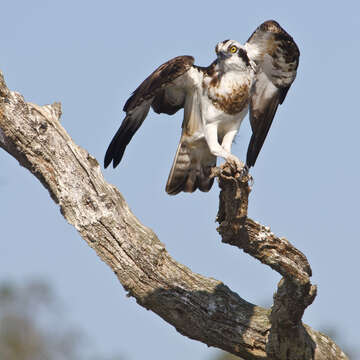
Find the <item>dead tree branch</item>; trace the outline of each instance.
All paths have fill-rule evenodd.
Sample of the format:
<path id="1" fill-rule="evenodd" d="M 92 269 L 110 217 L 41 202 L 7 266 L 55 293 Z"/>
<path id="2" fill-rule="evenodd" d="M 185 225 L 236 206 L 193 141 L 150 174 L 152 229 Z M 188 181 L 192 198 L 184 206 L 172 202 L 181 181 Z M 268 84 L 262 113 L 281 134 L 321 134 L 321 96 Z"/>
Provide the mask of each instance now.
<path id="1" fill-rule="evenodd" d="M 129 295 L 135 297 L 138 304 L 156 313 L 173 326 L 183 335 L 248 359 L 308 359 L 325 360 L 346 359 L 345 355 L 332 340 L 301 323 L 302 313 L 315 297 L 316 289 L 310 282 L 311 269 L 304 255 L 293 247 L 287 240 L 277 237 L 267 228 L 247 218 L 247 196 L 249 191 L 247 182 L 243 183 L 225 168 L 220 175 L 221 197 L 218 219 L 220 223 L 219 231 L 224 242 L 237 246 L 276 270 L 283 276 L 274 299 L 274 305 L 271 311 L 248 303 L 221 282 L 196 274 L 170 257 L 164 246 L 150 229 L 142 225 L 131 212 L 119 191 L 103 179 L 98 162 L 83 149 L 76 145 L 60 124 L 61 109 L 60 104 L 41 106 L 25 102 L 20 94 L 9 91 L 0 72 L 0 146 L 36 176 L 49 192 L 53 200 L 59 204 L 61 213 L 78 231 L 82 237 L 104 262 L 110 266 Z"/>
<path id="2" fill-rule="evenodd" d="M 280 359 L 313 359 L 316 345 L 302 324 L 301 320 L 306 307 L 312 303 L 316 295 L 316 287 L 310 283 L 311 269 L 305 256 L 285 239 L 276 237 L 269 229 L 255 222 L 247 217 L 248 196 L 250 192 L 249 179 L 242 177 L 239 172 L 234 174 L 229 166 L 225 163 L 218 176 L 221 190 L 218 216 L 217 220 L 220 224 L 218 229 L 223 242 L 237 247 L 243 250 L 278 272 L 283 276 L 279 284 L 277 292 L 274 296 L 274 304 L 270 315 L 271 327 L 266 348 L 267 354 Z"/>

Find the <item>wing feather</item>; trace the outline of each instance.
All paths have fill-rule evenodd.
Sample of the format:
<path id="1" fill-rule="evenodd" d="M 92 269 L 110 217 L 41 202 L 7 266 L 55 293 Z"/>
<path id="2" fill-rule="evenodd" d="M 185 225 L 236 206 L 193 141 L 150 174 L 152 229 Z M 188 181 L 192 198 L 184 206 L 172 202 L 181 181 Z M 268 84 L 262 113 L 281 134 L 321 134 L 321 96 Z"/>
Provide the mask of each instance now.
<path id="1" fill-rule="evenodd" d="M 105 169 L 112 161 L 114 169 L 120 163 L 127 145 L 141 125 L 149 111 L 151 105 L 156 113 L 162 113 L 173 114 L 184 106 L 186 91 L 187 78 L 182 81 L 174 81 L 183 76 L 192 66 L 194 62 L 194 58 L 190 56 L 179 56 L 168 61 L 155 70 L 150 76 L 145 79 L 126 102 L 123 109 L 126 113 L 126 116 L 117 132 L 113 138 L 107 150 L 104 161 Z"/>
<path id="2" fill-rule="evenodd" d="M 127 112 L 134 108 L 144 101 L 158 96 L 155 102 L 157 106 L 160 98 L 164 97 L 164 92 L 159 90 L 172 84 L 172 82 L 191 68 L 194 62 L 194 58 L 191 56 L 178 56 L 166 62 L 156 69 L 150 76 L 145 79 L 126 102 L 123 110 Z M 161 106 L 156 108 L 158 113 L 162 112 Z M 174 104 L 175 106 L 179 106 L 181 104 Z"/>
<path id="3" fill-rule="evenodd" d="M 198 139 L 196 135 L 201 127 L 201 119 L 199 101 L 199 95 L 196 90 L 192 92 L 186 98 L 184 109 L 184 117 L 182 125 L 182 133 L 178 147 L 169 176 L 166 186 L 166 192 L 171 195 L 175 195 L 181 191 L 188 192 L 194 192 L 197 188 L 201 191 L 208 192 L 211 188 L 214 180 L 211 176 L 211 169 L 216 166 L 216 157 L 210 151 L 205 138 Z"/>
<path id="4" fill-rule="evenodd" d="M 275 114 L 279 104 L 282 104 L 292 83 L 296 76 L 300 53 L 298 48 L 292 37 L 275 21 L 271 20 L 265 22 L 258 27 L 250 37 L 245 45 L 246 50 L 249 57 L 257 66 L 257 73 L 255 82 L 253 86 L 250 104 L 250 121 L 253 133 L 249 144 L 247 156 L 247 164 L 249 167 L 254 165 L 272 123 Z"/>
<path id="5" fill-rule="evenodd" d="M 138 129 L 142 124 L 148 113 L 150 108 L 150 100 L 145 101 L 128 114 L 127 114 L 122 123 L 120 127 L 113 138 L 106 152 L 104 161 L 104 165 L 105 169 L 112 161 L 114 168 L 119 164 L 123 156 L 125 149 Z"/>

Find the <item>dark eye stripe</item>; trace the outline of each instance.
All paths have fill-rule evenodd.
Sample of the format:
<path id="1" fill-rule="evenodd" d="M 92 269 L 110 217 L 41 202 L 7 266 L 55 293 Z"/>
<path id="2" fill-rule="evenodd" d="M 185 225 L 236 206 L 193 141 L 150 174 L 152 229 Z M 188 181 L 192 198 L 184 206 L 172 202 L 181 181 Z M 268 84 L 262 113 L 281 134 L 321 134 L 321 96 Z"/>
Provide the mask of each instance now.
<path id="1" fill-rule="evenodd" d="M 242 58 L 248 67 L 250 65 L 250 61 L 248 57 L 247 53 L 244 49 L 240 48 L 238 50 L 238 56 Z"/>

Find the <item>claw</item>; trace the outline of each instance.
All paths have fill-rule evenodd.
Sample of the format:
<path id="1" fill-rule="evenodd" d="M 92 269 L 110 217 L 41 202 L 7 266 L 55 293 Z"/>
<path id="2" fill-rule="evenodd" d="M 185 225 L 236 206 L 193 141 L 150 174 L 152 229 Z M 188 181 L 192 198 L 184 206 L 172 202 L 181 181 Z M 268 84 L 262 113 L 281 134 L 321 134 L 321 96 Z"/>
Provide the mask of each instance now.
<path id="1" fill-rule="evenodd" d="M 249 176 L 249 167 L 238 159 L 235 155 L 231 155 L 226 159 L 231 168 L 234 172 L 239 174 L 239 175 L 235 177 L 239 177 L 241 181 L 249 181 L 252 185 L 253 180 L 251 176 L 250 174 Z"/>
<path id="2" fill-rule="evenodd" d="M 234 171 L 235 172 L 241 172 L 244 168 L 246 165 L 242 162 L 235 156 L 231 154 L 226 159 L 230 166 Z"/>
<path id="3" fill-rule="evenodd" d="M 244 164 L 242 169 L 238 172 L 240 172 L 241 179 L 242 178 L 248 175 L 249 171 L 249 167 L 245 164 Z"/>

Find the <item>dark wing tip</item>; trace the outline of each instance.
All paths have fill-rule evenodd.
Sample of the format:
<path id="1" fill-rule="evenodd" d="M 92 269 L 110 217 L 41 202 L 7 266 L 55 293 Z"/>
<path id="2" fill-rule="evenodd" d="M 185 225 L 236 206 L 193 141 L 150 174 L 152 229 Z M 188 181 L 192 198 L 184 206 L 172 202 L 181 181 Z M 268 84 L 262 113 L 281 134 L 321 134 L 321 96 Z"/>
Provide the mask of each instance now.
<path id="1" fill-rule="evenodd" d="M 261 150 L 268 133 L 273 121 L 276 112 L 281 99 L 282 93 L 278 88 L 274 93 L 271 98 L 266 101 L 262 101 L 259 103 L 256 99 L 252 99 L 250 106 L 250 120 L 253 133 L 250 140 L 247 153 L 247 158 L 246 163 L 248 167 L 252 167 L 255 163 Z"/>
<path id="2" fill-rule="evenodd" d="M 119 164 L 124 154 L 126 147 L 138 129 L 141 125 L 146 115 L 148 110 L 144 112 L 143 116 L 133 118 L 127 114 L 120 127 L 114 136 L 106 152 L 104 160 L 104 167 L 106 168 L 112 161 L 114 169 Z"/>
<path id="3" fill-rule="evenodd" d="M 122 158 L 123 153 L 120 158 L 116 159 L 113 159 L 113 168 L 116 168 L 119 164 Z"/>
<path id="4" fill-rule="evenodd" d="M 254 166 L 257 159 L 258 155 L 260 151 L 256 151 L 254 150 L 258 147 L 255 144 L 256 139 L 255 138 L 254 134 L 253 134 L 250 141 L 247 152 L 246 164 L 249 168 Z"/>
<path id="5" fill-rule="evenodd" d="M 106 169 L 109 165 L 111 163 L 111 159 L 106 156 L 107 155 L 106 153 L 104 160 L 104 168 Z"/>
<path id="6" fill-rule="evenodd" d="M 120 162 L 123 156 L 125 149 L 126 145 L 122 144 L 118 137 L 115 136 L 113 139 L 106 152 L 104 160 L 104 168 L 107 168 L 112 162 L 113 164 L 113 168 L 116 168 L 117 166 Z"/>
<path id="7" fill-rule="evenodd" d="M 112 149 L 111 148 L 111 144 L 110 144 L 106 152 L 104 159 L 104 167 L 105 169 L 109 166 L 113 159 Z"/>

